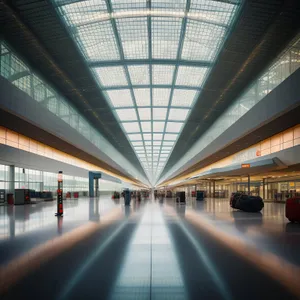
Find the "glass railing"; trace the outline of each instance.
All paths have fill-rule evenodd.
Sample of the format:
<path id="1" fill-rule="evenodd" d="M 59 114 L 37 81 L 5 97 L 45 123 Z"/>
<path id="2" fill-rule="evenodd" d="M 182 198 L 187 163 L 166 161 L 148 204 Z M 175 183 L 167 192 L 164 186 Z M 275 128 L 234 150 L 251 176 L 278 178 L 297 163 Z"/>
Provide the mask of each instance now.
<path id="1" fill-rule="evenodd" d="M 63 97 L 47 83 L 33 72 L 9 47 L 5 42 L 0 40 L 0 75 L 5 78 L 18 88 L 23 91 L 50 111 L 73 128 L 103 152 L 110 157 L 114 157 L 114 159 L 120 166 L 125 167 L 128 172 L 136 177 L 138 172 L 126 158 L 119 152 L 85 119 L 67 99 Z M 144 181 L 142 177 L 137 179 Z"/>

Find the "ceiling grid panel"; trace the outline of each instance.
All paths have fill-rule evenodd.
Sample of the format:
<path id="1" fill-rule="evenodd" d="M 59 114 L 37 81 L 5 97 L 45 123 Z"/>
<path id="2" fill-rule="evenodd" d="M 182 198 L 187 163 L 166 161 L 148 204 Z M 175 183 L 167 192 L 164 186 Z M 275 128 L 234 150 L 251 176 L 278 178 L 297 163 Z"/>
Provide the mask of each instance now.
<path id="1" fill-rule="evenodd" d="M 170 109 L 170 105 L 172 101 L 173 94 L 176 80 L 178 71 L 178 65 L 181 55 L 183 45 L 183 41 L 185 34 L 187 19 L 185 16 L 182 20 L 181 30 L 179 43 L 178 46 L 176 58 L 177 61 L 173 75 L 172 82 L 172 87 L 169 99 L 168 108 L 167 112 L 165 125 L 164 128 L 162 141 L 164 142 L 166 135 L 165 135 L 167 123 L 169 116 Z M 185 10 L 187 14 L 188 13 L 190 6 L 190 0 L 187 0 L 186 2 L 186 6 Z M 162 142 L 159 155 L 159 159 L 161 158 L 161 154 L 162 148 L 163 143 Z M 163 163 L 166 164 L 167 160 Z"/>
<path id="2" fill-rule="evenodd" d="M 149 56 L 150 76 L 150 88 L 149 86 L 150 93 L 151 113 L 151 134 L 153 131 L 153 105 L 153 92 L 151 86 L 152 88 L 153 82 L 152 62 L 152 37 L 151 18 L 149 15 L 147 18 L 148 39 L 148 48 Z M 153 160 L 152 158 L 151 163 L 148 167 L 149 171 L 146 170 L 148 177 L 151 177 L 150 181 L 154 180 L 153 179 L 153 168 L 154 168 L 153 164 Z M 147 7 L 151 12 L 152 6 L 151 0 L 150 0 L 148 1 L 147 2 Z M 153 139 L 152 137 L 151 146 L 152 148 L 153 146 Z"/>
<path id="3" fill-rule="evenodd" d="M 132 87 L 131 79 L 127 65 L 124 65 L 125 73 L 130 89 L 130 91 L 133 102 L 137 117 L 140 134 L 131 135 L 127 135 L 129 138 L 131 144 L 133 140 L 134 142 L 136 137 L 138 141 L 139 139 L 140 141 L 140 136 L 145 148 L 145 143 L 143 133 L 142 135 L 142 130 L 140 121 L 140 117 L 138 112 L 134 93 Z M 120 55 L 121 60 L 124 60 L 125 58 L 123 46 L 117 26 L 115 18 L 111 18 L 112 27 L 113 27 L 114 34 L 118 47 Z M 108 10 L 111 14 L 113 12 L 111 0 L 106 0 L 107 8 L 108 6 Z M 143 167 L 144 167 L 143 161 L 141 161 L 141 157 L 139 155 L 138 158 L 141 162 Z M 123 95 L 120 96 L 123 98 Z M 133 28 L 135 27 L 130 26 Z"/>
<path id="4" fill-rule="evenodd" d="M 166 0 L 89 0 L 83 1 L 71 0 L 58 9 L 73 33 L 73 37 L 86 59 L 87 64 L 97 80 L 99 86 L 143 167 L 150 181 L 154 184 L 164 168 L 185 125 L 190 112 L 196 103 L 206 78 L 214 64 L 220 47 L 230 26 L 237 5 L 210 0 L 179 0 L 175 2 Z M 58 3 L 62 0 L 52 0 Z"/>

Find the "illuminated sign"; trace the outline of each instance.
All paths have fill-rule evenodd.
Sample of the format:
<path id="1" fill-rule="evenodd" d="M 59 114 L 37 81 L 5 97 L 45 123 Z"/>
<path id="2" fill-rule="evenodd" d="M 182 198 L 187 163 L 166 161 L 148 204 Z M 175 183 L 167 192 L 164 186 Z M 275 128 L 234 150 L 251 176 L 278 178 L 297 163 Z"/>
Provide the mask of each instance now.
<path id="1" fill-rule="evenodd" d="M 62 171 L 59 171 L 58 176 L 58 182 L 62 182 L 63 180 L 63 176 Z"/>
<path id="2" fill-rule="evenodd" d="M 241 168 L 250 168 L 250 164 L 241 164 Z"/>

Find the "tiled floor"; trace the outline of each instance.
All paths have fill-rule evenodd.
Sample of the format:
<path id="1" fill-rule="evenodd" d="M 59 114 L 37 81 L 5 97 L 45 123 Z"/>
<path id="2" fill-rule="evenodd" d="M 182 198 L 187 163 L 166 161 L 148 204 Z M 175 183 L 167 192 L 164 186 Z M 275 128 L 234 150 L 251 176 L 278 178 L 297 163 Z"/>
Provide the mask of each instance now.
<path id="1" fill-rule="evenodd" d="M 300 225 L 288 223 L 284 216 L 284 204 L 266 203 L 262 213 L 245 213 L 233 210 L 229 207 L 228 200 L 218 199 L 207 199 L 201 203 L 189 198 L 186 205 L 177 205 L 172 199 L 162 200 L 144 200 L 140 203 L 133 200 L 130 207 L 124 207 L 123 201 L 115 201 L 103 196 L 98 199 L 65 200 L 65 214 L 63 218 L 54 217 L 56 203 L 52 202 L 23 206 L 0 206 L 0 299 L 7 299 L 173 299 L 300 299 Z"/>

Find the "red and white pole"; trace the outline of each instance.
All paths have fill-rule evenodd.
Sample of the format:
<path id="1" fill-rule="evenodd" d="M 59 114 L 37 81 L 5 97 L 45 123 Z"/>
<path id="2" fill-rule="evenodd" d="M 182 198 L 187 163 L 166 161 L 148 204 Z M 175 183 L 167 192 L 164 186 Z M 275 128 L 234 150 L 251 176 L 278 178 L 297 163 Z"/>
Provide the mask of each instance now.
<path id="1" fill-rule="evenodd" d="M 58 176 L 58 181 L 57 198 L 57 214 L 56 212 L 55 216 L 63 216 L 63 172 L 61 171 L 59 171 Z"/>

